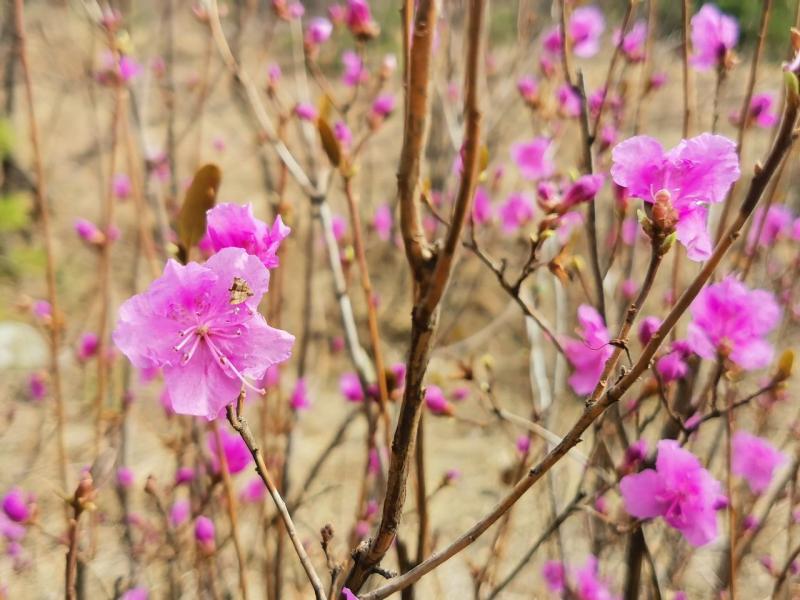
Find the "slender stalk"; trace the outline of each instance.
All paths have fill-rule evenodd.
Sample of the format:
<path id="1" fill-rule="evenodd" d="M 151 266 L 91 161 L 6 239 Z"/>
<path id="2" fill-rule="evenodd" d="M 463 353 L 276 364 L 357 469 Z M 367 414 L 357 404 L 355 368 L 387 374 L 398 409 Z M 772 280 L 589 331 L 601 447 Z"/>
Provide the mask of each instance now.
<path id="1" fill-rule="evenodd" d="M 729 544 L 728 552 L 729 568 L 729 600 L 736 600 L 736 539 L 737 527 L 736 510 L 734 504 L 734 491 L 732 466 L 733 448 L 734 412 L 733 408 L 734 394 L 729 388 L 727 395 L 728 399 L 727 407 L 728 407 L 725 421 L 726 425 L 726 491 L 728 498 L 728 522 Z"/>
<path id="2" fill-rule="evenodd" d="M 41 229 L 45 258 L 45 271 L 48 301 L 51 307 L 51 322 L 49 328 L 49 346 L 50 372 L 56 416 L 56 440 L 60 483 L 65 491 L 68 487 L 67 464 L 67 455 L 65 437 L 65 410 L 62 389 L 61 371 L 59 363 L 59 353 L 61 342 L 62 319 L 58 301 L 56 278 L 56 263 L 50 219 L 50 208 L 48 204 L 43 162 L 38 125 L 36 117 L 31 72 L 29 66 L 27 50 L 27 38 L 25 28 L 23 0 L 14 0 L 15 31 L 17 38 L 17 46 L 23 77 L 28 112 L 29 132 L 31 142 L 36 180 L 35 185 L 35 200 Z"/>
<path id="3" fill-rule="evenodd" d="M 222 476 L 223 486 L 226 497 L 226 506 L 230 523 L 232 539 L 237 557 L 240 589 L 243 600 L 248 599 L 247 570 L 246 558 L 241 542 L 238 523 L 236 498 L 233 488 L 229 467 L 217 421 L 213 420 L 210 425 L 217 450 L 217 458 Z"/>
<path id="4" fill-rule="evenodd" d="M 294 547 L 303 568 L 314 590 L 316 600 L 327 600 L 323 585 L 311 562 L 299 537 L 290 514 L 267 468 L 261 451 L 244 417 L 239 414 L 238 407 L 235 409 L 233 405 L 227 405 L 227 418 L 231 425 L 240 435 L 248 448 L 256 463 L 256 471 L 266 486 L 280 515 L 288 535 Z M 237 406 L 243 403 L 243 393 L 237 402 Z"/>

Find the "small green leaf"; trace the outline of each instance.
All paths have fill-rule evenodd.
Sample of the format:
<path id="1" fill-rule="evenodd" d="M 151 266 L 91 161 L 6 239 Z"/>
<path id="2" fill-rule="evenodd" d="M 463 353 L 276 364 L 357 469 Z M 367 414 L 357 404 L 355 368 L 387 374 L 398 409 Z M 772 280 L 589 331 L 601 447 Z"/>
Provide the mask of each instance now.
<path id="1" fill-rule="evenodd" d="M 788 95 L 793 101 L 797 102 L 798 98 L 800 98 L 800 83 L 796 74 L 790 71 L 785 71 L 784 74 L 785 83 L 787 88 Z"/>
<path id="2" fill-rule="evenodd" d="M 30 212 L 31 206 L 30 199 L 27 195 L 19 193 L 14 193 L 0 198 L 0 232 L 12 232 L 21 230 L 27 227 L 30 223 Z"/>
<path id="3" fill-rule="evenodd" d="M 191 249 L 198 243 L 205 233 L 206 229 L 206 213 L 214 206 L 221 181 L 221 171 L 219 167 L 213 164 L 206 164 L 197 171 L 187 192 L 177 219 L 178 234 L 181 248 L 180 257 L 183 262 L 187 261 Z"/>

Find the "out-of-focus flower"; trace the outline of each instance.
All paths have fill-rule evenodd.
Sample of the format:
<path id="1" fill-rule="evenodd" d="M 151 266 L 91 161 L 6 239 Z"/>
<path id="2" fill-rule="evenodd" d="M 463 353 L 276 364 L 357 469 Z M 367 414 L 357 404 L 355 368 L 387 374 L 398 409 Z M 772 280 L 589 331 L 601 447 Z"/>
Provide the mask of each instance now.
<path id="1" fill-rule="evenodd" d="M 263 501 L 266 495 L 266 486 L 260 477 L 253 477 L 247 484 L 240 494 L 240 499 L 246 503 L 259 503 Z"/>
<path id="2" fill-rule="evenodd" d="M 332 23 L 327 19 L 323 17 L 315 17 L 310 20 L 305 35 L 305 42 L 307 46 L 312 48 L 320 45 L 326 42 L 330 37 L 332 33 L 333 27 Z"/>
<path id="3" fill-rule="evenodd" d="M 581 176 L 567 187 L 561 202 L 561 210 L 567 210 L 582 202 L 592 202 L 604 184 L 605 178 L 602 174 L 591 174 Z"/>
<path id="4" fill-rule="evenodd" d="M 491 220 L 492 216 L 492 207 L 490 199 L 485 187 L 481 186 L 476 187 L 472 208 L 472 220 L 475 225 L 481 225 Z"/>
<path id="5" fill-rule="evenodd" d="M 745 117 L 747 126 L 754 122 L 758 126 L 765 129 L 773 127 L 778 121 L 778 116 L 774 111 L 774 107 L 775 99 L 772 93 L 765 92 L 765 93 L 754 94 L 751 100 L 748 113 Z M 735 125 L 739 125 L 741 121 L 741 116 L 738 110 L 731 113 L 731 122 Z"/>
<path id="6" fill-rule="evenodd" d="M 374 100 L 372 107 L 372 114 L 383 119 L 387 118 L 395 110 L 395 99 L 393 95 L 389 94 L 381 94 Z"/>
<path id="7" fill-rule="evenodd" d="M 742 369 L 751 370 L 767 367 L 773 356 L 773 348 L 765 338 L 777 325 L 782 313 L 771 292 L 759 289 L 751 290 L 733 276 L 728 276 L 719 283 L 707 286 L 698 294 L 690 308 L 692 320 L 688 327 L 688 342 L 691 349 L 703 358 L 712 359 L 721 354 L 728 357 Z"/>
<path id="8" fill-rule="evenodd" d="M 638 336 L 641 344 L 646 345 L 661 325 L 662 321 L 657 317 L 649 316 L 642 319 L 639 327 Z"/>
<path id="9" fill-rule="evenodd" d="M 135 478 L 134 473 L 132 469 L 128 467 L 121 467 L 117 469 L 116 476 L 117 483 L 120 487 L 125 488 L 129 488 L 133 485 Z"/>
<path id="10" fill-rule="evenodd" d="M 215 527 L 213 522 L 208 518 L 201 515 L 196 518 L 195 523 L 195 539 L 200 547 L 209 553 L 213 552 L 215 545 Z"/>
<path id="11" fill-rule="evenodd" d="M 513 234 L 522 226 L 526 224 L 532 220 L 534 215 L 533 203 L 529 197 L 523 193 L 512 193 L 499 208 L 499 213 L 502 229 L 506 234 Z"/>
<path id="12" fill-rule="evenodd" d="M 643 60 L 645 52 L 645 44 L 647 36 L 647 25 L 645 21 L 641 20 L 635 22 L 629 31 L 623 37 L 620 29 L 615 30 L 612 36 L 612 40 L 615 46 L 619 46 L 621 51 L 628 61 L 635 63 Z"/>
<path id="13" fill-rule="evenodd" d="M 30 518 L 31 512 L 26 495 L 19 487 L 14 487 L 6 493 L 2 501 L 2 509 L 6 516 L 12 521 L 18 523 L 24 523 Z"/>
<path id="14" fill-rule="evenodd" d="M 87 332 L 82 334 L 78 342 L 77 355 L 79 361 L 86 362 L 97 354 L 99 347 L 99 339 L 96 333 L 91 332 Z"/>
<path id="15" fill-rule="evenodd" d="M 114 196 L 121 201 L 130 197 L 132 190 L 132 184 L 128 175 L 124 173 L 118 173 L 114 175 L 112 184 Z"/>
<path id="16" fill-rule="evenodd" d="M 291 396 L 290 404 L 293 410 L 297 411 L 306 410 L 311 407 L 311 403 L 308 391 L 306 379 L 302 377 L 297 379 L 293 392 Z"/>
<path id="17" fill-rule="evenodd" d="M 389 241 L 393 224 L 393 219 L 391 207 L 385 203 L 378 206 L 375 211 L 373 218 L 373 226 L 379 238 L 383 241 Z"/>
<path id="18" fill-rule="evenodd" d="M 753 492 L 760 494 L 768 488 L 777 469 L 788 461 L 787 456 L 776 448 L 768 441 L 744 431 L 737 431 L 734 435 L 732 442 L 732 472 L 744 478 Z"/>
<path id="19" fill-rule="evenodd" d="M 690 544 L 701 547 L 717 538 L 717 521 L 716 512 L 727 504 L 721 493 L 721 485 L 700 463 L 698 459 L 673 440 L 659 440 L 655 469 L 646 469 L 637 474 L 626 475 L 619 484 L 627 512 L 636 518 L 645 519 L 661 516 L 672 527 L 680 531 Z"/>
<path id="20" fill-rule="evenodd" d="M 380 31 L 378 24 L 373 20 L 369 3 L 365 0 L 348 0 L 347 4 L 346 23 L 353 36 L 361 40 L 368 40 L 377 36 Z"/>
<path id="21" fill-rule="evenodd" d="M 563 564 L 559 561 L 553 560 L 549 560 L 543 565 L 542 574 L 545 580 L 547 586 L 550 591 L 557 594 L 561 594 L 565 590 L 566 574 Z"/>
<path id="22" fill-rule="evenodd" d="M 699 70 L 706 70 L 731 66 L 730 53 L 738 42 L 739 28 L 736 19 L 729 15 L 723 13 L 713 4 L 709 3 L 704 5 L 691 19 L 691 40 L 694 53 L 691 59 L 692 64 Z"/>
<path id="23" fill-rule="evenodd" d="M 559 113 L 564 116 L 572 118 L 580 116 L 581 112 L 581 101 L 580 97 L 569 84 L 566 83 L 559 87 L 556 93 L 556 97 Z"/>
<path id="24" fill-rule="evenodd" d="M 268 288 L 269 272 L 260 260 L 239 248 L 224 248 L 202 265 L 195 263 L 181 265 L 172 259 L 167 263 L 163 275 L 151 284 L 148 290 L 129 299 L 121 306 L 113 339 L 117 346 L 137 368 L 162 367 L 173 410 L 178 413 L 215 418 L 224 407 L 235 400 L 242 386 L 254 387 L 250 380 L 259 380 L 269 367 L 290 357 L 294 336 L 270 327 L 258 312 L 258 305 Z"/>
<path id="25" fill-rule="evenodd" d="M 175 484 L 176 486 L 188 483 L 194 480 L 195 474 L 194 469 L 190 467 L 186 466 L 182 466 L 177 469 L 175 477 Z"/>
<path id="26" fill-rule="evenodd" d="M 511 148 L 511 156 L 520 172 L 523 177 L 529 180 L 536 180 L 549 177 L 555 171 L 555 166 L 552 160 L 552 156 L 551 139 L 544 137 L 538 137 L 528 142 L 523 142 L 515 143 Z"/>
<path id="27" fill-rule="evenodd" d="M 364 401 L 364 392 L 357 374 L 353 372 L 347 372 L 340 377 L 339 384 L 340 393 L 350 402 L 358 403 Z"/>
<path id="28" fill-rule="evenodd" d="M 351 50 L 346 50 L 342 55 L 341 60 L 344 68 L 342 80 L 345 85 L 352 87 L 364 82 L 368 78 L 368 74 L 359 55 Z"/>
<path id="29" fill-rule="evenodd" d="M 569 338 L 565 339 L 563 343 L 566 357 L 575 370 L 568 380 L 568 382 L 576 394 L 583 395 L 591 393 L 599 381 L 606 362 L 613 352 L 613 347 L 609 345 L 611 337 L 599 313 L 591 305 L 583 304 L 578 307 L 578 315 L 580 340 Z"/>
<path id="30" fill-rule="evenodd" d="M 352 142 L 352 133 L 348 126 L 342 121 L 335 121 L 333 129 L 334 135 L 344 149 L 347 150 L 350 146 Z"/>
<path id="31" fill-rule="evenodd" d="M 517 450 L 520 454 L 526 454 L 530 451 L 531 441 L 530 436 L 523 434 L 517 437 L 515 445 Z"/>
<path id="32" fill-rule="evenodd" d="M 435 385 L 430 385 L 425 388 L 425 401 L 428 408 L 432 413 L 439 415 L 453 415 L 453 407 L 447 400 L 441 388 Z"/>
<path id="33" fill-rule="evenodd" d="M 656 361 L 656 369 L 665 384 L 683 378 L 688 372 L 688 365 L 685 359 L 691 352 L 688 343 L 684 341 L 678 340 L 672 343 L 672 344 L 669 352 Z"/>
<path id="34" fill-rule="evenodd" d="M 228 203 L 222 203 L 209 210 L 207 214 L 207 232 L 212 247 L 215 252 L 227 248 L 242 248 L 249 254 L 257 257 L 267 269 L 272 269 L 279 266 L 278 250 L 280 245 L 292 230 L 284 224 L 280 215 L 276 217 L 271 227 L 261 220 L 254 217 L 251 203 L 240 205 Z"/>
<path id="35" fill-rule="evenodd" d="M 531 76 L 523 76 L 518 79 L 517 84 L 517 90 L 524 101 L 531 106 L 535 106 L 538 102 L 538 84 L 535 78 Z"/>
<path id="36" fill-rule="evenodd" d="M 95 224 L 88 220 L 83 218 L 77 218 L 74 223 L 74 230 L 79 237 L 86 242 L 92 245 L 100 245 L 104 243 L 106 239 L 106 237 L 103 233 Z"/>
<path id="37" fill-rule="evenodd" d="M 305 121 L 316 121 L 318 114 L 316 108 L 312 105 L 308 103 L 304 102 L 300 102 L 295 105 L 294 112 L 298 119 Z"/>
<path id="38" fill-rule="evenodd" d="M 789 235 L 793 222 L 793 216 L 791 211 L 787 206 L 780 204 L 772 204 L 766 212 L 763 207 L 758 207 L 753 216 L 752 226 L 748 235 L 748 250 L 753 251 L 756 245 L 762 248 L 766 248 L 771 246 L 780 239 Z M 758 236 L 757 245 L 756 242 L 756 236 Z"/>
<path id="39" fill-rule="evenodd" d="M 237 433 L 230 433 L 224 429 L 219 431 L 219 435 L 222 445 L 222 450 L 228 467 L 229 473 L 233 475 L 238 473 L 245 469 L 252 461 L 252 456 L 243 439 Z M 211 468 L 216 473 L 220 472 L 219 458 L 220 452 L 217 443 L 217 436 L 212 434 L 208 438 L 208 449 L 210 454 Z"/>
<path id="40" fill-rule="evenodd" d="M 149 593 L 147 588 L 139 586 L 128 590 L 121 596 L 120 600 L 149 600 Z"/>
<path id="41" fill-rule="evenodd" d="M 677 238 L 686 247 L 688 256 L 692 260 L 698 261 L 707 259 L 711 253 L 711 241 L 707 228 L 708 204 L 723 202 L 732 184 L 738 179 L 740 174 L 735 143 L 722 136 L 705 133 L 682 142 L 666 153 L 658 141 L 648 136 L 636 136 L 621 143 L 612 150 L 611 176 L 619 186 L 626 188 L 631 195 L 653 204 L 657 197 L 665 198 L 678 213 Z"/>
<path id="42" fill-rule="evenodd" d="M 28 383 L 28 391 L 31 399 L 37 402 L 41 401 L 47 396 L 48 390 L 46 373 L 38 372 L 34 372 L 29 376 Z"/>

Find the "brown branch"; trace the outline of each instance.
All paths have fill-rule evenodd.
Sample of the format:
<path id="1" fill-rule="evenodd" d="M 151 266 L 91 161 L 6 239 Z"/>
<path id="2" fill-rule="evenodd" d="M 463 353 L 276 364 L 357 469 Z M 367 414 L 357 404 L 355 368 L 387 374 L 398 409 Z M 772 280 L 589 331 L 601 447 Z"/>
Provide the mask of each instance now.
<path id="1" fill-rule="evenodd" d="M 488 513 L 450 544 L 413 569 L 374 591 L 361 596 L 361 600 L 379 600 L 407 587 L 473 543 L 488 529 L 560 460 L 573 447 L 579 443 L 584 432 L 607 408 L 620 400 L 646 370 L 662 343 L 714 272 L 738 235 L 745 222 L 755 208 L 767 185 L 784 156 L 790 149 L 795 138 L 794 128 L 796 124 L 800 97 L 790 90 L 780 129 L 766 159 L 764 166 L 757 166 L 746 197 L 735 220 L 718 244 L 700 272 L 674 305 L 657 331 L 645 347 L 636 363 L 599 401 L 587 403 L 583 413 L 558 445 L 554 448 Z"/>
<path id="2" fill-rule="evenodd" d="M 48 204 L 42 154 L 34 103 L 32 79 L 28 61 L 27 44 L 23 7 L 23 0 L 14 0 L 15 31 L 17 38 L 17 47 L 21 66 L 28 109 L 29 133 L 31 141 L 36 181 L 35 188 L 36 209 L 39 219 L 45 256 L 45 270 L 48 301 L 50 305 L 52 318 L 49 328 L 50 377 L 52 385 L 56 416 L 56 438 L 58 453 L 58 466 L 61 485 L 66 490 L 68 485 L 67 472 L 67 455 L 65 439 L 65 410 L 62 392 L 61 370 L 59 363 L 59 354 L 61 342 L 62 315 L 59 308 L 56 284 L 56 263 L 50 219 L 50 208 Z"/>
<path id="3" fill-rule="evenodd" d="M 256 471 L 266 486 L 280 515 L 287 533 L 294 547 L 303 568 L 314 590 L 316 600 L 327 600 L 323 585 L 310 560 L 297 533 L 294 523 L 284 502 L 273 481 L 264 461 L 263 455 L 246 421 L 231 404 L 227 406 L 227 418 L 233 428 L 239 433 L 249 450 L 256 464 Z M 237 404 L 242 405 L 243 392 Z"/>

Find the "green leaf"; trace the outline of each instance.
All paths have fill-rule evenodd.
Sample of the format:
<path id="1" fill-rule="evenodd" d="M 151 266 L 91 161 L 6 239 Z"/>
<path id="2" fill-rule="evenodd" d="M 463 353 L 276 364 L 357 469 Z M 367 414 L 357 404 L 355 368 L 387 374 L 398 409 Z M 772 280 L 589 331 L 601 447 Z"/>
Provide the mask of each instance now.
<path id="1" fill-rule="evenodd" d="M 187 192 L 177 219 L 177 227 L 180 244 L 179 258 L 185 263 L 188 259 L 191 249 L 198 243 L 205 233 L 206 229 L 206 213 L 214 206 L 221 181 L 221 171 L 219 167 L 213 164 L 206 164 L 197 171 Z"/>
<path id="2" fill-rule="evenodd" d="M 20 193 L 14 193 L 0 198 L 0 232 L 15 232 L 26 228 L 30 223 L 30 212 L 31 206 L 30 199 L 27 195 Z"/>

